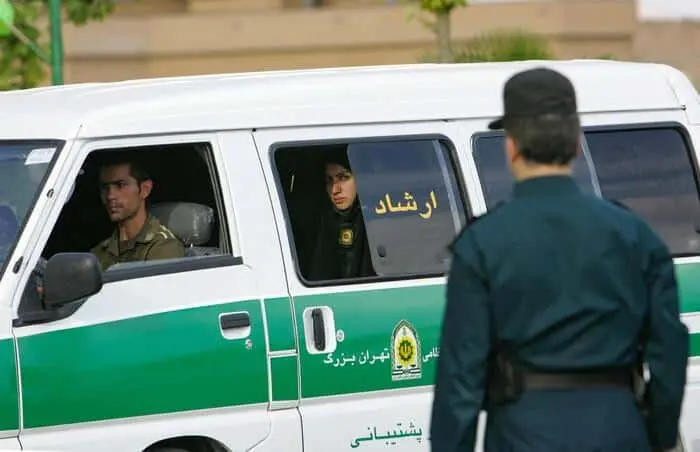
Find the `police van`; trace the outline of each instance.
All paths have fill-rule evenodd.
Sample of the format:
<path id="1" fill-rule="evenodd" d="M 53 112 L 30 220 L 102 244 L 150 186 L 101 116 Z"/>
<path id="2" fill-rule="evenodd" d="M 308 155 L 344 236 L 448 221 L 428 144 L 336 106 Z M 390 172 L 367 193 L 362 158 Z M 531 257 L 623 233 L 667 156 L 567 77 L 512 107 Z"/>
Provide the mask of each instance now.
<path id="1" fill-rule="evenodd" d="M 696 359 L 700 352 L 700 208 L 697 159 L 700 146 L 700 96 L 682 72 L 661 64 L 580 60 L 441 65 L 404 65 L 213 75 L 46 87 L 0 94 L 0 449 L 126 452 L 429 451 L 430 411 L 449 258 L 446 247 L 470 217 L 481 215 L 509 195 L 511 181 L 502 150 L 504 133 L 487 129 L 488 122 L 502 114 L 502 86 L 513 73 L 542 64 L 565 73 L 576 86 L 583 125 L 583 152 L 575 164 L 575 178 L 590 193 L 619 200 L 648 220 L 674 253 L 682 296 L 683 318 L 692 332 L 691 359 L 679 450 L 700 451 L 700 374 Z M 134 151 L 149 163 L 154 186 L 148 206 L 187 247 L 184 258 L 118 264 L 102 272 L 88 251 L 114 230 L 99 199 L 96 161 L 101 155 Z M 344 148 L 355 176 L 375 277 L 311 281 L 306 272 L 319 217 L 328 200 L 318 170 L 325 151 Z M 39 304 L 31 283 L 42 261 L 45 298 Z"/>

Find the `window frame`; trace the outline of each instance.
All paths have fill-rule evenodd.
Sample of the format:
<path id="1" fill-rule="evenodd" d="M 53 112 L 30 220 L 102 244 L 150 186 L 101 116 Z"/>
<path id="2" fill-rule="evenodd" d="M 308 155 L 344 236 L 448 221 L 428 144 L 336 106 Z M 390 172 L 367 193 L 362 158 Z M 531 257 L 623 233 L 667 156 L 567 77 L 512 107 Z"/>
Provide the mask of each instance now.
<path id="1" fill-rule="evenodd" d="M 486 191 L 483 178 L 477 162 L 476 141 L 481 138 L 504 137 L 506 133 L 502 130 L 489 130 L 487 131 L 480 131 L 473 134 L 470 138 L 470 145 L 472 157 L 474 164 L 474 169 L 479 181 L 479 186 L 482 192 L 482 197 L 486 208 L 487 204 Z M 602 197 L 602 191 L 600 186 L 594 161 L 585 135 L 586 129 L 582 127 L 581 132 L 581 145 L 583 149 L 585 159 L 592 181 L 593 189 L 597 196 Z"/>
<path id="2" fill-rule="evenodd" d="M 229 254 L 223 255 L 188 257 L 170 260 L 152 261 L 147 264 L 111 269 L 102 273 L 103 284 L 202 270 L 243 265 L 244 261 L 242 256 L 234 255 L 229 225 L 229 213 L 226 209 L 226 204 L 221 184 L 222 175 L 226 174 L 221 169 L 222 165 L 216 151 L 217 142 L 215 136 L 210 134 L 202 135 L 197 134 L 190 136 L 167 135 L 148 139 L 130 138 L 114 140 L 98 140 L 88 143 L 84 147 L 85 151 L 80 153 L 79 160 L 76 164 L 81 168 L 92 154 L 103 152 L 120 152 L 139 147 L 166 147 L 187 145 L 192 147 L 192 151 L 201 156 L 202 149 L 208 158 L 203 158 L 208 174 L 207 178 L 212 185 L 215 202 L 214 209 L 224 208 L 216 213 L 220 231 L 220 242 L 226 243 Z M 49 231 L 49 237 L 55 228 L 62 209 L 61 207 L 56 221 L 52 225 Z M 155 152 L 168 153 L 167 149 Z M 210 163 L 214 164 L 213 168 Z"/>
<path id="3" fill-rule="evenodd" d="M 481 194 L 486 214 L 489 211 L 485 183 L 482 176 L 482 173 L 479 169 L 478 159 L 476 149 L 477 149 L 476 144 L 477 140 L 481 138 L 504 137 L 505 135 L 504 130 L 486 130 L 484 131 L 478 131 L 472 134 L 469 140 L 470 153 L 471 153 L 474 164 L 474 172 L 478 179 Z"/>
<path id="4" fill-rule="evenodd" d="M 686 157 L 689 159 L 691 172 L 695 186 L 695 191 L 700 211 L 700 167 L 691 135 L 689 130 L 685 124 L 677 121 L 660 121 L 658 122 L 620 123 L 588 126 L 583 128 L 584 134 L 588 132 L 620 132 L 660 130 L 673 130 L 678 132 L 685 145 L 685 149 Z M 692 258 L 700 256 L 700 252 L 696 253 L 681 253 L 671 252 L 672 258 Z M 648 223 L 653 227 L 652 223 Z M 700 216 L 697 220 L 700 221 Z"/>
<path id="5" fill-rule="evenodd" d="M 639 131 L 667 130 L 671 129 L 679 133 L 685 145 L 685 152 L 689 161 L 697 198 L 700 205 L 700 165 L 690 131 L 686 125 L 678 121 L 666 121 L 625 123 L 616 123 L 582 126 L 581 131 L 583 140 L 581 144 L 587 148 L 592 166 L 591 171 L 594 177 L 600 197 L 605 199 L 598 177 L 598 168 L 588 143 L 587 134 L 599 132 L 617 132 L 621 133 Z M 470 143 L 475 165 L 475 171 L 478 176 L 484 202 L 486 204 L 486 198 L 483 178 L 476 162 L 475 149 L 476 138 L 499 136 L 504 135 L 503 131 L 490 131 L 475 132 L 471 138 Z M 691 254 L 683 253 L 672 253 L 673 258 L 694 257 L 700 256 L 700 253 Z"/>
<path id="6" fill-rule="evenodd" d="M 673 129 L 679 132 L 686 146 L 685 150 L 690 162 L 699 202 L 700 202 L 700 167 L 689 129 L 683 123 L 676 121 L 661 121 L 658 122 L 622 123 L 599 125 L 587 126 L 582 128 L 584 135 L 588 132 L 621 132 L 645 130 Z"/>
<path id="7" fill-rule="evenodd" d="M 347 278 L 313 281 L 307 280 L 302 273 L 288 204 L 276 159 L 277 153 L 293 148 L 308 147 L 316 147 L 336 145 L 350 145 L 354 143 L 372 143 L 426 140 L 445 144 L 446 154 L 445 164 L 450 165 L 453 172 L 455 185 L 454 194 L 459 194 L 459 199 L 455 201 L 462 206 L 465 217 L 462 229 L 466 226 L 473 210 L 467 192 L 467 185 L 459 163 L 459 156 L 457 148 L 452 139 L 444 133 L 431 133 L 404 134 L 392 135 L 365 135 L 361 137 L 318 139 L 290 140 L 278 141 L 272 143 L 268 150 L 268 156 L 274 180 L 274 187 L 282 208 L 282 215 L 286 228 L 286 236 L 294 266 L 294 271 L 301 285 L 307 288 L 314 288 L 379 283 L 397 281 L 407 281 L 447 276 L 448 270 L 441 272 L 424 272 L 409 274 Z M 455 236 L 461 232 L 457 231 Z"/>
<path id="8" fill-rule="evenodd" d="M 62 155 L 67 143 L 65 139 L 16 139 L 4 140 L 0 139 L 0 142 L 10 144 L 20 144 L 35 145 L 43 147 L 55 145 L 56 147 L 51 159 L 31 201 L 30 206 L 26 213 L 22 222 L 18 229 L 15 241 L 9 249 L 5 260 L 0 266 L 0 281 L 9 268 L 21 239 L 25 233 L 27 225 L 34 214 L 38 201 L 43 197 L 51 198 L 55 191 L 51 189 L 45 193 L 46 183 L 53 173 L 56 165 Z M 13 274 L 17 274 L 21 269 L 22 265 L 25 260 L 25 255 L 20 255 L 11 266 Z"/>

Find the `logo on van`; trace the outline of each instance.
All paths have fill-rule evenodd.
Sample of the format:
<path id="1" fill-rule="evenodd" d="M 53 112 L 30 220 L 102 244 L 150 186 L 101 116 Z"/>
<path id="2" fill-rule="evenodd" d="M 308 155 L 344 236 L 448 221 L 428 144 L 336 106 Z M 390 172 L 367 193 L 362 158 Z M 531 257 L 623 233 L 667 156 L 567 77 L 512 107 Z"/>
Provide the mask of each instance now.
<path id="1" fill-rule="evenodd" d="M 418 379 L 422 377 L 422 365 L 420 344 L 416 330 L 411 323 L 405 320 L 401 320 L 396 326 L 393 331 L 391 341 L 392 369 L 392 380 L 395 381 Z"/>

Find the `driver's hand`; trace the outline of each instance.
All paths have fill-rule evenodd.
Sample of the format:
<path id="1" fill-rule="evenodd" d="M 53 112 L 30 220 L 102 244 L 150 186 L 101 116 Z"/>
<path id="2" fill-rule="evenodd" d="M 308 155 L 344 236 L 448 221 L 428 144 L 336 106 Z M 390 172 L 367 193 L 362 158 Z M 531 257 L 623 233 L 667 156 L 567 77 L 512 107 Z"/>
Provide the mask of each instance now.
<path id="1" fill-rule="evenodd" d="M 47 262 L 47 260 L 42 257 L 40 257 L 33 271 L 32 270 L 31 278 L 34 278 L 35 287 L 40 299 L 44 300 L 43 299 L 44 290 L 43 285 L 43 277 Z"/>

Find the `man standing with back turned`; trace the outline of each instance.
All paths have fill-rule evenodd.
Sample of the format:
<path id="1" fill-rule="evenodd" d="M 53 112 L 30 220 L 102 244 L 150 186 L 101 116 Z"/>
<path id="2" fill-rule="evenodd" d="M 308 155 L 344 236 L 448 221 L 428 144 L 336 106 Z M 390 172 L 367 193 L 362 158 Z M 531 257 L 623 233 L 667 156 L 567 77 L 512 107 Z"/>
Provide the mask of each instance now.
<path id="1" fill-rule="evenodd" d="M 565 76 L 543 67 L 518 73 L 504 85 L 504 117 L 488 125 L 490 129 L 506 129 L 505 153 L 515 179 L 511 200 L 468 226 L 454 241 L 452 267 L 449 275 L 431 423 L 431 451 L 436 452 L 474 451 L 479 411 L 488 411 L 485 445 L 486 452 L 643 452 L 672 450 L 676 444 L 685 385 L 689 332 L 680 319 L 678 294 L 673 262 L 666 246 L 645 222 L 624 207 L 583 193 L 571 176 L 571 165 L 580 148 L 580 124 L 574 87 Z M 643 358 L 651 374 L 641 411 L 632 392 L 632 377 Z"/>

